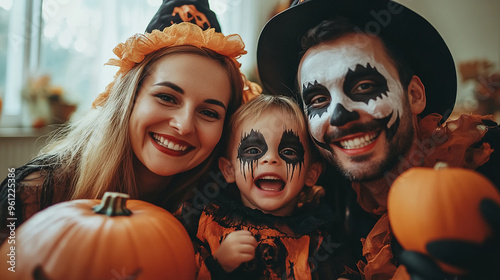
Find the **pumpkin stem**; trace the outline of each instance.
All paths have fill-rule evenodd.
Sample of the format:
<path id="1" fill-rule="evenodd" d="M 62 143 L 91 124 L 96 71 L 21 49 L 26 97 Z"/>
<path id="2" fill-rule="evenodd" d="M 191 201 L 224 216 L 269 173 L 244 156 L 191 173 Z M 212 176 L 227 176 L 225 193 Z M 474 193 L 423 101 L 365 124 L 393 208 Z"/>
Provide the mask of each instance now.
<path id="1" fill-rule="evenodd" d="M 448 164 L 445 162 L 438 162 L 433 166 L 435 167 L 432 169 L 437 170 L 448 168 Z"/>
<path id="2" fill-rule="evenodd" d="M 33 273 L 33 278 L 36 280 L 52 280 L 43 269 L 44 268 L 40 265 L 37 265 L 34 270 Z"/>
<path id="3" fill-rule="evenodd" d="M 95 213 L 102 214 L 109 216 L 129 216 L 133 213 L 128 209 L 126 207 L 126 202 L 130 197 L 129 195 L 121 193 L 115 192 L 106 192 L 103 196 L 100 204 L 95 206 L 92 208 Z"/>

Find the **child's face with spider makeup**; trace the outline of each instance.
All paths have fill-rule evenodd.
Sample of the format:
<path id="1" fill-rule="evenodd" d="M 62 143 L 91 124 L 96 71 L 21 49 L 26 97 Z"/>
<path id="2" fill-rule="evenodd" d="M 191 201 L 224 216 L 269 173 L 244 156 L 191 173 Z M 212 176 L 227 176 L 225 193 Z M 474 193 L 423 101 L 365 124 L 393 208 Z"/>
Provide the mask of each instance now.
<path id="1" fill-rule="evenodd" d="M 307 144 L 307 132 L 299 126 L 297 121 L 278 110 L 272 110 L 261 115 L 254 120 L 244 120 L 233 132 L 233 136 L 229 144 L 229 158 L 221 158 L 219 165 L 227 181 L 231 183 L 236 182 L 241 194 L 242 201 L 245 206 L 278 216 L 290 215 L 296 207 L 299 194 L 304 186 L 314 186 L 321 171 L 321 164 L 311 162 L 310 149 Z"/>

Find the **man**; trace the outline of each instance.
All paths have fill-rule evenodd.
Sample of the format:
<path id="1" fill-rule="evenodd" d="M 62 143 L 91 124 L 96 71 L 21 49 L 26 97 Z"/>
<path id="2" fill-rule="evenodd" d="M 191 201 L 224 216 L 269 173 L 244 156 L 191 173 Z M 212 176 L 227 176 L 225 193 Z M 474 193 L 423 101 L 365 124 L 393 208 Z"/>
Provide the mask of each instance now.
<path id="1" fill-rule="evenodd" d="M 323 182 L 329 191 L 328 198 L 337 211 L 344 212 L 341 204 L 346 203 L 345 217 L 349 235 L 362 238 L 362 255 L 358 263 L 359 270 L 365 279 L 401 279 L 406 274 L 399 265 L 401 251 L 390 230 L 386 207 L 389 188 L 396 177 L 412 166 L 432 166 L 438 161 L 445 161 L 454 166 L 476 169 L 489 177 L 496 185 L 500 187 L 500 162 L 498 154 L 500 129 L 489 117 L 469 116 L 450 123 L 447 128 L 440 126 L 452 112 L 456 96 L 456 75 L 453 59 L 444 41 L 434 27 L 423 18 L 402 5 L 386 0 L 302 0 L 293 2 L 290 8 L 270 20 L 260 35 L 257 57 L 261 81 L 267 94 L 291 94 L 302 105 L 309 120 L 311 136 L 326 160 L 348 178 L 355 193 L 356 201 L 348 201 L 350 192 L 341 188 L 331 172 L 326 172 Z M 412 252 L 405 252 L 403 260 L 413 274 L 427 273 L 437 275 L 442 273 L 425 257 L 416 253 L 416 261 L 412 261 Z M 466 135 L 465 140 L 456 141 L 460 135 Z M 459 245 L 449 250 L 462 250 Z M 431 269 L 422 268 L 430 263 Z M 361 249 L 355 253 L 361 256 Z"/>

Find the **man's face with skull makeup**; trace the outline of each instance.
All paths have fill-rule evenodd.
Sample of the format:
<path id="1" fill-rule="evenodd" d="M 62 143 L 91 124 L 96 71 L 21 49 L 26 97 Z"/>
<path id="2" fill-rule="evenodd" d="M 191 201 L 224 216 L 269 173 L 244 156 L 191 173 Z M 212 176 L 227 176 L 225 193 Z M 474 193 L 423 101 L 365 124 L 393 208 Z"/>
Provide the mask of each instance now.
<path id="1" fill-rule="evenodd" d="M 297 205 L 298 196 L 305 185 L 313 187 L 321 170 L 320 162 L 312 162 L 307 140 L 308 134 L 306 127 L 299 127 L 299 122 L 279 109 L 272 109 L 253 119 L 246 119 L 234 129 L 229 146 L 229 153 L 228 158 L 221 158 L 219 165 L 227 181 L 236 183 L 240 192 L 242 201 L 245 206 L 278 216 L 285 216 L 290 215 Z M 314 164 L 315 168 L 311 168 Z"/>
<path id="2" fill-rule="evenodd" d="M 377 38 L 358 34 L 348 34 L 338 39 L 310 48 L 302 58 L 298 73 L 298 78 L 305 109 L 310 126 L 311 135 L 325 158 L 340 168 L 346 176 L 355 181 L 363 181 L 378 178 L 395 165 L 400 155 L 404 155 L 410 148 L 413 138 L 412 115 L 406 92 L 403 88 L 393 61 L 388 55 L 381 41 Z M 356 36 L 363 36 L 362 40 Z"/>

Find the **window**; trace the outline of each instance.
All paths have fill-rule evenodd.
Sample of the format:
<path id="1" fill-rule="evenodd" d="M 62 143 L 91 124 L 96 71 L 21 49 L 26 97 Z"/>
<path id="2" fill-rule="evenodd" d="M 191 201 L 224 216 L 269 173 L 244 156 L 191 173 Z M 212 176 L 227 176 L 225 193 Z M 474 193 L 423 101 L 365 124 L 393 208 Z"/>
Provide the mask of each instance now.
<path id="1" fill-rule="evenodd" d="M 19 126 L 30 126 L 32 121 L 29 115 L 29 110 L 23 101 L 21 92 L 28 82 L 45 75 L 50 77 L 50 85 L 61 88 L 67 102 L 77 104 L 83 113 L 90 107 L 93 100 L 112 79 L 117 70 L 117 67 L 103 66 L 109 59 L 116 56 L 111 52 L 116 45 L 135 33 L 142 33 L 162 2 L 161 0 L 138 1 L 134 0 L 18 0 L 0 0 L 0 34 L 1 38 L 0 47 L 0 96 L 3 100 L 3 110 L 0 119 L 0 126 L 6 127 Z"/>
<path id="2" fill-rule="evenodd" d="M 90 108 L 92 101 L 112 80 L 118 68 L 111 66 L 103 66 L 109 59 L 115 57 L 112 51 L 117 44 L 124 41 L 133 34 L 142 33 L 162 2 L 161 0 L 138 1 L 134 0 L 73 0 L 69 1 L 45 0 L 43 6 L 43 32 L 41 44 L 39 73 L 51 73 L 53 85 L 62 85 L 67 94 L 67 98 L 76 103 L 83 109 Z"/>
<path id="3" fill-rule="evenodd" d="M 12 0 L 8 1 L 0 1 L 0 98 L 4 98 L 5 94 L 6 84 L 7 59 L 8 37 L 8 29 L 11 11 L 12 9 Z"/>
<path id="4" fill-rule="evenodd" d="M 1 38 L 0 43 L 0 61 L 3 61 L 0 65 L 0 97 L 3 101 L 2 115 L 0 121 L 10 123 L 19 123 L 20 118 L 21 106 L 20 90 L 23 83 L 23 75 L 29 66 L 28 56 L 27 51 L 30 49 L 26 47 L 30 41 L 30 25 L 27 19 L 31 17 L 27 14 L 33 1 L 24 1 L 0 0 L 0 34 Z"/>
<path id="5" fill-rule="evenodd" d="M 26 92 L 27 85 L 44 76 L 50 78 L 50 85 L 61 89 L 65 100 L 72 104 L 77 104 L 78 108 L 73 115 L 73 119 L 88 111 L 93 100 L 112 80 L 118 67 L 103 65 L 111 58 L 115 58 L 112 50 L 119 43 L 136 33 L 142 33 L 161 4 L 161 0 L 0 0 L 0 96 L 3 100 L 3 110 L 0 119 L 0 127 L 17 127 L 33 125 L 33 119 L 30 113 L 31 107 L 26 104 L 22 92 Z M 244 40 L 248 54 L 241 58 L 242 70 L 251 80 L 257 79 L 255 54 L 258 35 L 268 18 L 271 11 L 279 0 L 260 0 L 256 1 L 236 0 L 209 0 L 211 8 L 216 13 L 224 34 L 239 33 Z M 240 19 L 252 19 L 252 24 Z"/>

